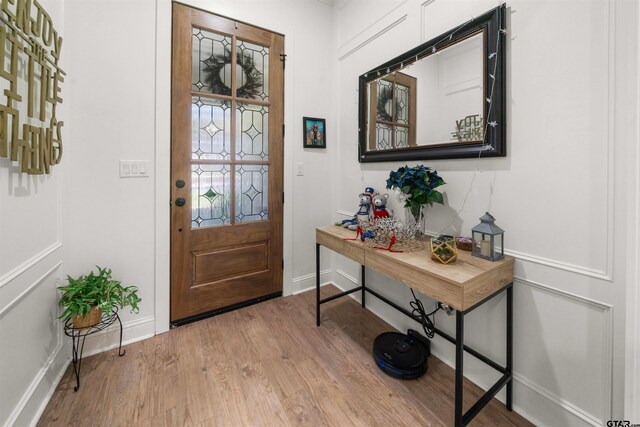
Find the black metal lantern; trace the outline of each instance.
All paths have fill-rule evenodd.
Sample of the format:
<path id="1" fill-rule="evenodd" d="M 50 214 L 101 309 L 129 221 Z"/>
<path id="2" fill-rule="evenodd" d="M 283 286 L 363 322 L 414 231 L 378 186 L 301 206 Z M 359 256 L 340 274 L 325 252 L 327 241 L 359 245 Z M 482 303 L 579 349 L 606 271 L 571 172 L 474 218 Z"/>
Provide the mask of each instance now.
<path id="1" fill-rule="evenodd" d="M 486 211 L 486 214 L 480 218 L 481 223 L 472 228 L 472 255 L 493 261 L 500 259 L 504 257 L 504 231 L 494 223 L 496 219 Z"/>

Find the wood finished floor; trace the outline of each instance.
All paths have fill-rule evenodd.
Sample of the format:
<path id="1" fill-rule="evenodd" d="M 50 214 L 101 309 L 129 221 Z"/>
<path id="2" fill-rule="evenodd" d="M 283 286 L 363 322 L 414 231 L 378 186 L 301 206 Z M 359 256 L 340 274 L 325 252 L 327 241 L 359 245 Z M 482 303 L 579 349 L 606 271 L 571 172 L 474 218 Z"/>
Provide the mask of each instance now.
<path id="1" fill-rule="evenodd" d="M 323 305 L 321 327 L 315 327 L 315 293 L 308 292 L 296 296 L 280 298 L 178 328 L 164 334 L 126 346 L 126 355 L 120 359 L 114 350 L 83 359 L 80 391 L 74 394 L 75 381 L 71 366 L 67 370 L 39 421 L 38 426 L 252 426 L 256 425 L 279 426 L 453 426 L 454 371 L 435 357 L 430 357 L 427 374 L 418 380 L 402 381 L 386 376 L 375 365 L 370 354 L 375 335 L 394 329 L 347 296 Z M 471 426 L 527 426 L 531 424 L 494 399 L 472 422 Z M 480 396 L 481 390 L 465 379 L 465 404 L 467 409 Z M 337 293 L 336 287 L 323 287 L 323 295 Z"/>

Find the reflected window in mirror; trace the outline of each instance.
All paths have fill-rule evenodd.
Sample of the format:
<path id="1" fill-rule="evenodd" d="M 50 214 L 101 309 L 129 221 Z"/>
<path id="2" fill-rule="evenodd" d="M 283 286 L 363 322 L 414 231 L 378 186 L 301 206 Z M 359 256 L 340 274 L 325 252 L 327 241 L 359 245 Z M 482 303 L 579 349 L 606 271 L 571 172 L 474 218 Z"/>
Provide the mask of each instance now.
<path id="1" fill-rule="evenodd" d="M 416 146 L 416 78 L 399 72 L 388 75 L 378 80 L 371 82 L 369 87 L 370 99 L 369 115 L 370 119 L 369 134 L 369 150 L 381 150 Z"/>

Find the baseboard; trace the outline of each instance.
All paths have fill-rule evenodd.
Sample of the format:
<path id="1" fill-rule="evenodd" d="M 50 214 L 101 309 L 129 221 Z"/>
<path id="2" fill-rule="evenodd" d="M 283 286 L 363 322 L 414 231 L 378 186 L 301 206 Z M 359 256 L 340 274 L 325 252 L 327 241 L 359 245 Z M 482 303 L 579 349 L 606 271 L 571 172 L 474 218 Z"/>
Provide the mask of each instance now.
<path id="1" fill-rule="evenodd" d="M 310 290 L 315 288 L 316 284 L 316 273 L 306 275 L 297 277 L 292 280 L 291 295 L 296 295 Z M 331 268 L 326 270 L 322 270 L 320 274 L 320 281 L 322 286 L 331 282 L 333 278 L 334 271 Z"/>
<path id="2" fill-rule="evenodd" d="M 119 347 L 119 325 L 116 321 L 114 324 L 102 331 L 86 338 L 83 358 Z M 155 316 L 149 316 L 147 317 L 123 323 L 123 339 L 122 346 L 155 336 Z"/>
<path id="3" fill-rule="evenodd" d="M 60 340 L 54 351 L 50 356 L 31 383 L 7 420 L 4 427 L 15 426 L 35 426 L 54 392 L 66 369 L 70 360 L 63 340 Z"/>

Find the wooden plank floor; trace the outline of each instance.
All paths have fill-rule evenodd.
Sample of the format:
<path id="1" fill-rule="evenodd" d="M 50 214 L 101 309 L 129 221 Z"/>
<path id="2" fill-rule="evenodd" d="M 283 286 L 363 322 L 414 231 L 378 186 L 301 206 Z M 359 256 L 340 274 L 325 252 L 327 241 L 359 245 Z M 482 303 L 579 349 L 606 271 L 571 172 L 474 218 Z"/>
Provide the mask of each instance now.
<path id="1" fill-rule="evenodd" d="M 323 305 L 321 327 L 315 327 L 315 292 L 309 292 L 295 296 L 276 299 L 178 328 L 164 334 L 126 346 L 126 355 L 120 359 L 114 350 L 83 359 L 80 391 L 73 392 L 75 381 L 71 366 L 67 370 L 39 421 L 39 426 L 312 426 L 449 426 L 453 424 L 454 371 L 436 358 L 431 356 L 427 374 L 418 380 L 401 381 L 387 376 L 378 369 L 371 356 L 372 342 L 379 333 L 394 329 L 347 296 Z M 472 422 L 473 426 L 532 425 L 494 399 Z M 482 390 L 465 380 L 465 404 L 467 409 L 480 395 Z M 335 287 L 325 286 L 323 296 L 338 292 Z"/>

